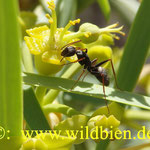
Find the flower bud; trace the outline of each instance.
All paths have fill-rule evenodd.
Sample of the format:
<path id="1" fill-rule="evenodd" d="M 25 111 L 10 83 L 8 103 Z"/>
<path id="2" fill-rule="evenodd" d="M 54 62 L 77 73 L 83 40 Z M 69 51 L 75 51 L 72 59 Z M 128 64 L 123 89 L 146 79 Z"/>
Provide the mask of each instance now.
<path id="1" fill-rule="evenodd" d="M 112 115 L 108 117 L 107 123 L 107 127 L 110 128 L 112 125 L 113 128 L 117 128 L 120 124 L 120 121 L 116 119 L 113 115 Z"/>
<path id="2" fill-rule="evenodd" d="M 88 55 L 92 61 L 93 60 L 96 58 L 98 59 L 97 62 L 101 62 L 105 60 L 113 58 L 112 57 L 112 49 L 110 47 L 106 46 L 95 45 L 95 46 L 90 47 L 88 50 Z M 106 67 L 108 67 L 109 63 L 105 63 L 104 65 L 104 69 Z"/>
<path id="3" fill-rule="evenodd" d="M 118 33 L 124 35 L 125 35 L 124 32 L 121 31 L 123 27 L 123 26 L 116 28 L 118 25 L 118 23 L 116 23 L 112 25 L 110 25 L 104 28 L 100 28 L 97 26 L 90 23 L 85 23 L 81 25 L 78 32 L 81 33 L 85 33 L 89 32 L 90 33 L 87 37 L 85 36 L 81 36 L 80 39 L 84 42 L 82 43 L 88 44 L 93 42 L 97 40 L 100 35 L 104 34 L 109 35 L 106 37 L 110 37 L 109 36 L 113 38 L 119 39 L 120 38 L 113 33 Z"/>
<path id="4" fill-rule="evenodd" d="M 118 119 L 116 120 L 120 120 L 121 121 L 123 117 L 124 112 L 124 108 L 118 104 L 114 102 L 113 102 L 108 105 L 108 106 L 110 110 L 110 115 L 116 116 L 114 117 Z M 99 115 L 106 115 L 108 118 L 108 111 L 107 106 L 104 106 L 99 108 L 93 113 L 92 117 Z"/>
<path id="5" fill-rule="evenodd" d="M 114 139 L 114 133 L 118 128 L 119 124 L 120 126 L 120 121 L 118 120 L 112 115 L 108 117 L 107 117 L 104 115 L 100 115 L 93 117 L 89 120 L 87 124 L 89 128 L 89 134 L 92 134 L 92 139 L 96 142 L 98 142 L 102 139 L 100 138 L 105 136 L 106 138 L 112 137 L 110 138 L 113 139 Z M 99 132 L 98 134 L 95 132 Z M 109 136 L 106 137 L 106 135 L 107 135 Z"/>
<path id="6" fill-rule="evenodd" d="M 88 122 L 89 131 L 91 131 L 94 127 L 95 129 L 96 123 L 97 122 L 101 123 L 101 127 L 102 126 L 106 127 L 107 123 L 107 119 L 106 116 L 102 115 L 97 115 L 99 116 L 92 117 Z M 100 126 L 100 124 L 98 125 Z"/>
<path id="7" fill-rule="evenodd" d="M 89 48 L 96 45 L 100 45 L 107 46 L 114 45 L 114 41 L 113 37 L 109 35 L 104 33 L 105 34 L 101 34 L 95 42 L 88 44 L 87 45 L 88 49 Z"/>
<path id="8" fill-rule="evenodd" d="M 95 41 L 98 39 L 99 35 L 98 30 L 99 32 L 99 27 L 93 24 L 89 23 L 85 23 L 81 25 L 79 29 L 80 32 L 85 32 L 83 33 L 89 32 L 92 34 L 88 37 L 83 36 L 79 38 L 83 41 L 82 42 L 87 44 Z"/>

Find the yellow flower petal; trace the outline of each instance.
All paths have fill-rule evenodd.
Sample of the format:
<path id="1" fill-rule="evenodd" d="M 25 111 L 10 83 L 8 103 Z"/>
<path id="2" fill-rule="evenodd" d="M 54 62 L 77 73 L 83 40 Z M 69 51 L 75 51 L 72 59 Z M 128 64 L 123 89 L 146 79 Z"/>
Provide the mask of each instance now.
<path id="1" fill-rule="evenodd" d="M 27 37 L 24 37 L 24 39 L 29 49 L 31 54 L 37 55 L 43 52 L 43 50 L 42 41 L 40 39 L 29 37 L 25 36 Z"/>
<path id="2" fill-rule="evenodd" d="M 78 60 L 76 55 L 73 56 L 64 58 L 67 60 L 71 62 L 73 62 L 77 60 Z"/>
<path id="3" fill-rule="evenodd" d="M 61 62 L 60 63 L 61 57 L 60 53 L 57 52 L 59 51 L 54 50 L 49 52 L 47 51 L 42 54 L 42 61 L 45 62 L 53 64 L 60 65 L 65 64 L 66 61 L 64 60 Z"/>
<path id="4" fill-rule="evenodd" d="M 49 63 L 45 62 L 43 62 L 42 58 L 42 54 L 38 55 L 34 55 L 34 60 L 35 66 L 37 70 L 40 74 L 46 75 L 50 75 L 54 74 L 58 72 L 62 69 L 63 66 Z"/>
<path id="5" fill-rule="evenodd" d="M 32 37 L 37 38 L 42 38 L 42 40 L 45 36 L 49 36 L 50 34 L 50 30 L 45 24 L 44 26 L 38 27 L 36 27 L 32 29 L 26 30 L 27 34 Z"/>

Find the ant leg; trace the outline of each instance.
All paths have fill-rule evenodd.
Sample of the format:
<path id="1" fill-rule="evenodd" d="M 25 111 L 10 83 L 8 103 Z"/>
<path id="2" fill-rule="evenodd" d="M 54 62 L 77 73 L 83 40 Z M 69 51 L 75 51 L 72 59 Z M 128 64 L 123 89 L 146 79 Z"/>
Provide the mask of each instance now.
<path id="1" fill-rule="evenodd" d="M 70 43 L 67 44 L 61 48 L 61 50 L 66 47 L 70 45 L 72 45 L 76 43 L 81 42 L 81 40 L 80 40 Z"/>
<path id="2" fill-rule="evenodd" d="M 106 60 L 102 62 L 101 62 L 94 67 L 96 67 L 100 66 L 105 63 L 109 61 L 111 62 L 111 65 L 113 73 L 115 80 L 116 85 L 118 89 L 120 89 L 117 83 L 117 80 L 115 71 L 114 66 L 112 60 L 113 59 L 110 59 Z"/>
<path id="3" fill-rule="evenodd" d="M 87 72 L 84 76 L 82 80 L 83 81 L 89 72 Z"/>
<path id="4" fill-rule="evenodd" d="M 109 60 L 111 63 L 111 65 L 113 73 L 115 80 L 116 85 L 118 89 L 120 89 L 118 85 L 116 75 L 114 67 L 112 60 L 113 59 L 109 59 Z"/>
<path id="5" fill-rule="evenodd" d="M 85 71 L 85 70 L 84 68 L 82 72 L 74 84 L 71 89 L 71 91 L 80 79 L 81 78 Z"/>
<path id="6" fill-rule="evenodd" d="M 104 76 L 102 75 L 101 74 L 102 78 L 103 86 L 103 90 L 105 101 L 106 106 L 108 110 L 108 114 L 110 114 L 110 112 L 106 98 L 105 90 L 104 81 Z"/>
<path id="7" fill-rule="evenodd" d="M 96 65 L 94 66 L 97 67 L 98 67 L 109 61 L 109 59 L 104 61 L 103 61 L 99 63 Z"/>
<path id="8" fill-rule="evenodd" d="M 77 60 L 76 61 L 65 64 L 62 64 L 61 66 L 70 64 L 74 63 L 79 62 L 85 59 L 85 57 L 82 58 Z"/>
<path id="9" fill-rule="evenodd" d="M 98 59 L 96 57 L 95 59 L 91 61 L 92 66 L 95 65 Z"/>
<path id="10" fill-rule="evenodd" d="M 64 55 L 60 61 L 61 62 L 65 57 Z"/>

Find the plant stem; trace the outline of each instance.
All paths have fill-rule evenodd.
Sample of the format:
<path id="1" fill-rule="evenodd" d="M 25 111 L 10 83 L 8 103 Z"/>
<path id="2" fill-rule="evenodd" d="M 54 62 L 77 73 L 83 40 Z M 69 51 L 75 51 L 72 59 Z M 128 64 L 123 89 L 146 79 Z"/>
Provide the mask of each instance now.
<path id="1" fill-rule="evenodd" d="M 42 105 L 42 101 L 47 89 L 47 88 L 41 86 L 37 86 L 39 87 L 36 87 L 35 94 L 37 99 L 40 105 L 41 103 Z"/>

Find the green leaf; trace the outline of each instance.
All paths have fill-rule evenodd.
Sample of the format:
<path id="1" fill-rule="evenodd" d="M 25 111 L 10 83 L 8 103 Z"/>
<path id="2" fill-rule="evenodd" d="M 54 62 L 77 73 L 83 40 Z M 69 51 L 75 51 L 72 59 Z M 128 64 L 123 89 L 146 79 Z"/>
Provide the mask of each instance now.
<path id="1" fill-rule="evenodd" d="M 65 120 L 61 122 L 56 126 L 55 125 L 55 130 L 61 130 L 61 135 L 63 135 L 72 138 L 70 137 L 75 138 L 76 138 L 76 139 L 75 143 L 78 144 L 86 140 L 85 139 L 86 137 L 84 136 L 88 133 L 84 133 L 86 132 L 86 128 L 85 127 L 87 124 L 87 122 L 89 118 L 87 116 L 81 115 L 75 115 L 71 118 L 68 118 Z"/>
<path id="2" fill-rule="evenodd" d="M 150 21 L 149 17 L 150 11 L 150 1 L 148 0 L 143 0 L 137 14 L 131 29 L 127 42 L 125 46 L 124 53 L 119 67 L 117 79 L 118 79 L 118 83 L 120 88 L 128 91 L 132 91 L 136 84 L 142 68 L 145 62 L 146 56 L 147 58 L 148 51 L 150 44 Z"/>
<path id="3" fill-rule="evenodd" d="M 43 130 L 50 129 L 49 125 L 39 104 L 36 98 L 32 88 L 31 87 L 24 90 L 24 116 L 27 123 L 31 130 L 35 129 L 39 130 Z"/>
<path id="4" fill-rule="evenodd" d="M 91 97 L 95 97 L 100 99 L 104 98 L 103 90 L 103 86 L 100 85 L 83 82 L 78 82 L 78 83 L 75 88 L 71 91 L 70 90 L 70 89 L 75 82 L 75 81 L 63 78 L 53 77 L 44 76 L 35 74 L 26 73 L 23 78 L 26 85 L 27 84 L 33 85 L 37 86 L 38 85 L 49 88 L 63 91 L 68 92 L 70 92 L 78 94 L 90 96 L 92 101 L 95 100 Z M 125 104 L 143 108 L 148 109 L 150 110 L 150 97 L 140 95 L 124 91 L 121 91 L 113 88 L 107 87 L 105 89 L 106 95 L 106 99 L 112 101 Z"/>
<path id="5" fill-rule="evenodd" d="M 97 0 L 98 3 L 100 7 L 102 12 L 103 12 L 105 19 L 108 20 L 110 16 L 111 9 L 109 4 L 109 0 Z"/>
<path id="6" fill-rule="evenodd" d="M 22 87 L 21 66 L 21 53 L 19 45 L 20 45 L 20 29 L 18 23 L 18 1 L 14 0 L 5 1 L 1 0 L 0 3 L 0 125 L 4 127 L 6 130 L 10 130 L 10 132 L 9 136 L 20 136 L 21 134 L 21 130 L 23 126 L 23 106 L 22 91 Z"/>

